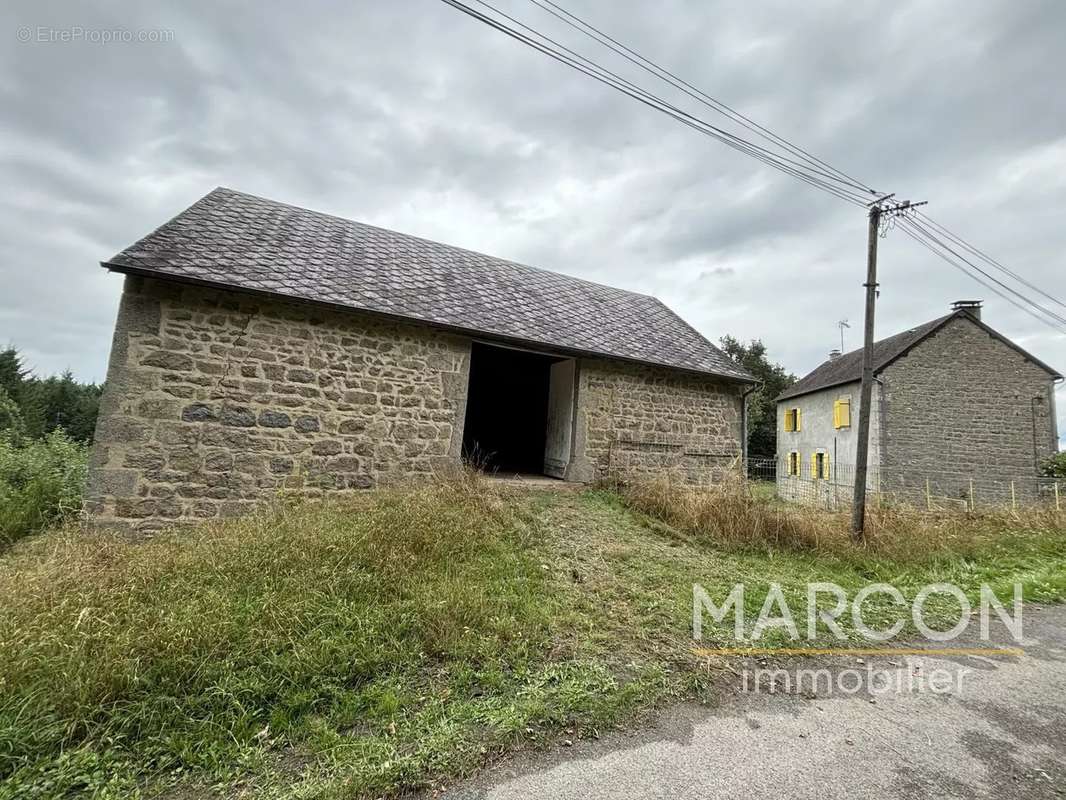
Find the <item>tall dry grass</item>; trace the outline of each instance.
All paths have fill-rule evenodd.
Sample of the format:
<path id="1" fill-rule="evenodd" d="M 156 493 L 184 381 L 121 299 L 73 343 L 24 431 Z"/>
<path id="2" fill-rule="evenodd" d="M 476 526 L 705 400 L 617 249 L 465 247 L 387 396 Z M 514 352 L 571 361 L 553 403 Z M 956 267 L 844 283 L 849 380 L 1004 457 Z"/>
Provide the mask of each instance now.
<path id="1" fill-rule="evenodd" d="M 140 540 L 69 529 L 23 540 L 0 559 L 0 799 L 5 785 L 18 786 L 25 797 L 83 791 L 99 776 L 132 762 L 140 772 L 194 767 L 215 775 L 231 768 L 267 725 L 275 736 L 305 736 L 309 721 L 358 695 L 361 686 L 388 684 L 395 676 L 445 663 L 476 664 L 508 652 L 515 637 L 535 632 L 545 621 L 537 592 L 542 572 L 524 546 L 524 534 L 504 496 L 467 472 L 422 487 L 379 491 L 329 502 L 283 502 L 250 516 Z"/>
<path id="2" fill-rule="evenodd" d="M 682 531 L 708 542 L 735 547 L 765 547 L 805 551 L 830 552 L 842 555 L 873 552 L 899 558 L 920 559 L 947 552 L 964 555 L 983 551 L 1006 531 L 1044 533 L 1055 536 L 1066 535 L 1066 515 L 1047 509 L 999 510 L 932 512 L 903 505 L 868 508 L 865 543 L 857 545 L 850 537 L 850 511 L 833 512 L 783 502 L 754 494 L 752 484 L 739 475 L 730 477 L 711 487 L 691 487 L 672 474 L 620 482 L 617 487 L 629 507 L 661 520 Z"/>

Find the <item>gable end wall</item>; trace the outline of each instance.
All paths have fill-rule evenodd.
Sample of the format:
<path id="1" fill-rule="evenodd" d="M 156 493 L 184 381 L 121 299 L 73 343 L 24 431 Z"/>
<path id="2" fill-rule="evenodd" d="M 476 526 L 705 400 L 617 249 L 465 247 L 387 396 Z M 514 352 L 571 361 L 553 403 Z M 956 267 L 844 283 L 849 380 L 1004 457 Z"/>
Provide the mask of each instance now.
<path id="1" fill-rule="evenodd" d="M 885 479 L 900 483 L 916 476 L 933 476 L 941 494 L 965 497 L 971 475 L 986 492 L 997 486 L 999 492 L 1015 478 L 1018 491 L 1034 493 L 1039 463 L 1057 449 L 1051 375 L 1012 348 L 964 318 L 956 318 L 883 370 L 883 470 Z"/>
<path id="2" fill-rule="evenodd" d="M 129 276 L 122 297 L 86 487 L 86 510 L 97 524 L 151 531 L 176 520 L 200 520 L 239 514 L 282 489 L 297 489 L 313 495 L 329 490 L 365 488 L 401 478 L 431 475 L 436 467 L 459 462 L 470 355 L 470 341 L 423 327 L 400 324 L 298 304 Z"/>

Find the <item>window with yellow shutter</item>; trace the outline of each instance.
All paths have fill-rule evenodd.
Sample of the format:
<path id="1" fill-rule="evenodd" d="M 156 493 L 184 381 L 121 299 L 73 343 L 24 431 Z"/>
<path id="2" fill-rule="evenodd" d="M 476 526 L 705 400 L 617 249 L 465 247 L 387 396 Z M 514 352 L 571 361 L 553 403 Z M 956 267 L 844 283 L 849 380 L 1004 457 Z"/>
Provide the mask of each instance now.
<path id="1" fill-rule="evenodd" d="M 834 402 L 833 410 L 834 428 L 838 429 L 850 427 L 850 398 L 842 398 Z"/>
<path id="2" fill-rule="evenodd" d="M 801 416 L 800 409 L 797 408 L 785 409 L 784 416 L 784 430 L 787 432 L 801 431 Z"/>

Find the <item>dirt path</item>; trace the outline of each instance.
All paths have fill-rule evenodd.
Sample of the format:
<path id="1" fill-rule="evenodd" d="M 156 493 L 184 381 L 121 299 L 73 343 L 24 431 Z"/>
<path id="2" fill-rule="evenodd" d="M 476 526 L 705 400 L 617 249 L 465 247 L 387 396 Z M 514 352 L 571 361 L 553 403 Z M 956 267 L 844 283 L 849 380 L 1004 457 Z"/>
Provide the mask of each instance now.
<path id="1" fill-rule="evenodd" d="M 542 798 L 744 798 L 922 798 L 927 797 L 1066 798 L 1066 606 L 1026 607 L 1024 653 L 1021 657 L 970 657 L 842 658 L 785 665 L 794 680 L 795 668 L 827 667 L 836 682 L 844 671 L 886 670 L 881 676 L 927 683 L 934 675 L 951 684 L 944 692 L 917 691 L 827 692 L 757 693 L 737 687 L 714 708 L 686 706 L 661 714 L 655 724 L 640 732 L 612 735 L 545 754 L 519 757 L 490 769 L 473 782 L 453 788 L 443 795 L 452 800 Z"/>

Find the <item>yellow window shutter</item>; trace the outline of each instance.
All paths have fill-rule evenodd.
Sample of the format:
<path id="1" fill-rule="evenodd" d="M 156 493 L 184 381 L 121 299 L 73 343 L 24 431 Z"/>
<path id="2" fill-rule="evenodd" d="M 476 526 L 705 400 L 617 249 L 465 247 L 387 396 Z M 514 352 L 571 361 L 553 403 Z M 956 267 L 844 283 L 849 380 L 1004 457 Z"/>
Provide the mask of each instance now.
<path id="1" fill-rule="evenodd" d="M 793 424 L 792 409 L 786 409 L 784 413 L 784 429 L 787 433 L 793 431 Z"/>
<path id="2" fill-rule="evenodd" d="M 829 458 L 828 453 L 823 455 L 822 466 L 823 473 L 821 477 L 828 480 L 830 477 L 830 462 Z"/>
<path id="3" fill-rule="evenodd" d="M 801 428 L 801 412 L 799 408 L 794 409 L 795 417 L 795 430 L 800 432 Z"/>
<path id="4" fill-rule="evenodd" d="M 812 479 L 820 477 L 818 470 L 818 453 L 811 453 L 811 470 L 810 474 Z"/>
<path id="5" fill-rule="evenodd" d="M 841 427 L 850 427 L 851 423 L 850 416 L 850 398 L 841 401 Z"/>

